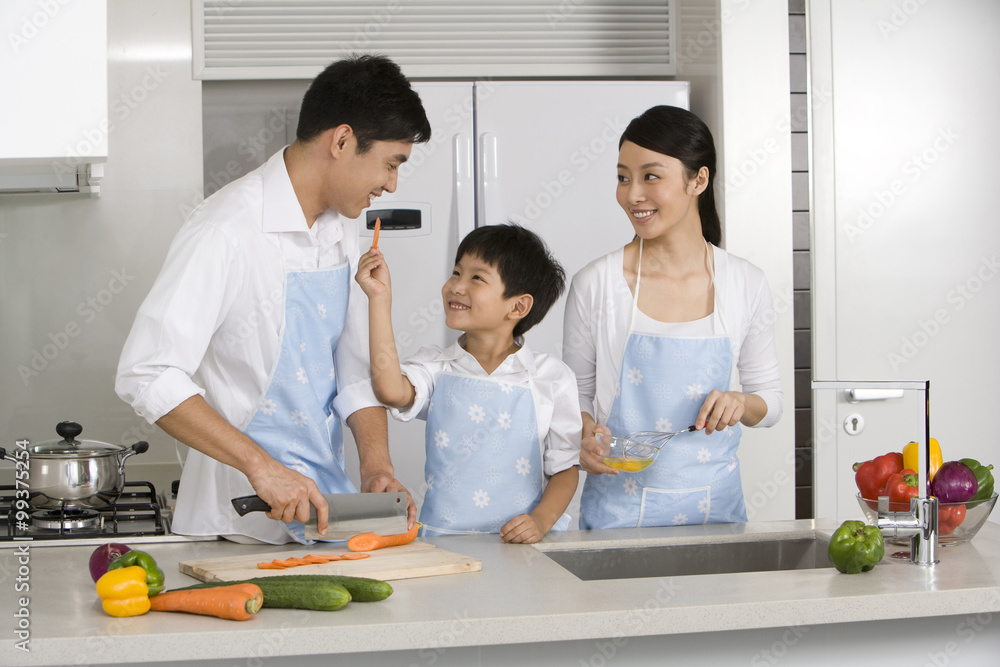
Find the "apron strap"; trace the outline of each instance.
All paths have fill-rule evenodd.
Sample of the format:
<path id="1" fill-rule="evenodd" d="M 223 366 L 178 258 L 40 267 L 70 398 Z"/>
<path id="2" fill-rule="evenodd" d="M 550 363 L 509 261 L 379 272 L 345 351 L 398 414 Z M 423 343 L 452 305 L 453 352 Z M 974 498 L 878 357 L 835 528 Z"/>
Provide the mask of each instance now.
<path id="1" fill-rule="evenodd" d="M 729 335 L 728 324 L 724 309 L 722 308 L 718 289 L 716 283 L 714 256 L 711 244 L 705 239 L 705 265 L 710 277 L 710 286 L 714 291 L 713 295 L 714 309 L 718 314 L 723 328 L 723 332 L 730 341 L 733 357 L 730 381 L 730 391 L 737 382 L 738 374 L 736 367 L 738 358 L 734 344 L 735 339 Z M 641 280 L 641 260 L 643 248 L 643 240 L 640 236 L 639 253 L 636 270 L 636 279 L 629 325 L 625 338 L 625 345 L 627 345 L 628 339 L 634 329 L 635 320 L 638 309 L 638 302 Z M 623 344 L 621 358 L 624 358 L 624 346 Z M 619 378 L 621 370 L 619 367 Z"/>

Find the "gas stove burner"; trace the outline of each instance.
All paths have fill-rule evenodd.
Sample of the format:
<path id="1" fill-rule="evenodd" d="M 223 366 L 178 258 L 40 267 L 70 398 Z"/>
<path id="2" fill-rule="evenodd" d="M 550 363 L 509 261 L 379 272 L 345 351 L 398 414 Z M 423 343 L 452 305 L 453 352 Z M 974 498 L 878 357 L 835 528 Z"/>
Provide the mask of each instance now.
<path id="1" fill-rule="evenodd" d="M 77 530 L 97 527 L 101 520 L 100 514 L 97 510 L 80 508 L 42 510 L 31 514 L 32 524 L 38 528 L 50 530 Z"/>

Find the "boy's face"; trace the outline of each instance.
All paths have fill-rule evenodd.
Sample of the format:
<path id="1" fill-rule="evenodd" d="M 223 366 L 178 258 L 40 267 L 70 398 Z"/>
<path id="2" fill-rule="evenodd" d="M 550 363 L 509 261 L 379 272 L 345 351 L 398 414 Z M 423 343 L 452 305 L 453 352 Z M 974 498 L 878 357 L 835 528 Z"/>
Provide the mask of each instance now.
<path id="1" fill-rule="evenodd" d="M 497 269 L 474 255 L 464 255 L 456 265 L 451 276 L 443 286 L 442 293 L 446 324 L 449 328 L 470 333 L 485 333 L 494 332 L 509 323 L 511 330 L 516 322 L 510 320 L 506 317 L 514 308 L 518 296 L 503 298 L 505 286 Z"/>

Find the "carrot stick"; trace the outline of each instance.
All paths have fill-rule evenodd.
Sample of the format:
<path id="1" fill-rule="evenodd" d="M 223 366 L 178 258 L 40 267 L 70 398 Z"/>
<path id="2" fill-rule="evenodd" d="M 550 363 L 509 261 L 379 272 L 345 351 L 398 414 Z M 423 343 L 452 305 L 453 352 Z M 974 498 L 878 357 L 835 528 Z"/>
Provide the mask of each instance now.
<path id="1" fill-rule="evenodd" d="M 376 223 L 374 229 L 373 239 L 371 249 L 378 249 L 378 243 L 381 223 L 380 218 L 376 218 Z"/>
<path id="2" fill-rule="evenodd" d="M 205 615 L 234 620 L 247 620 L 253 617 L 261 607 L 262 593 L 259 587 L 253 584 L 240 584 L 236 585 L 201 589 L 167 591 L 150 598 L 150 610 L 182 612 Z M 251 593 L 248 587 L 252 587 L 255 591 Z"/>
<path id="3" fill-rule="evenodd" d="M 268 562 L 262 562 L 257 564 L 258 569 L 285 569 L 302 565 L 321 564 L 343 560 L 356 560 L 367 558 L 369 554 L 347 553 L 342 554 L 314 555 L 308 555 L 304 557 L 293 557 L 283 560 L 275 560 Z"/>
<path id="4" fill-rule="evenodd" d="M 374 533 L 365 533 L 356 535 L 348 540 L 348 549 L 355 552 L 370 551 L 386 547 L 408 544 L 416 539 L 421 523 L 415 522 L 413 527 L 404 533 L 394 535 L 384 536 L 378 535 Z"/>

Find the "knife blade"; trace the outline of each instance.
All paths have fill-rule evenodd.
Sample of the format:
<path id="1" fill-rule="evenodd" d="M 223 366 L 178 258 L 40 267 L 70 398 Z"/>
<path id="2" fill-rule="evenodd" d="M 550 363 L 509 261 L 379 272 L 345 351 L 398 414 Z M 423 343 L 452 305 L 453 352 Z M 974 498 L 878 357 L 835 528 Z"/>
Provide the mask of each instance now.
<path id="1" fill-rule="evenodd" d="M 346 539 L 362 533 L 371 532 L 382 535 L 391 535 L 407 532 L 407 509 L 405 493 L 377 492 L 375 493 L 322 494 L 328 505 L 328 529 L 326 535 L 319 535 L 317 528 L 316 508 L 311 505 L 309 521 L 305 523 L 305 538 L 316 540 Z M 258 511 L 267 512 L 272 508 L 256 494 L 232 499 L 232 503 L 239 516 Z"/>

